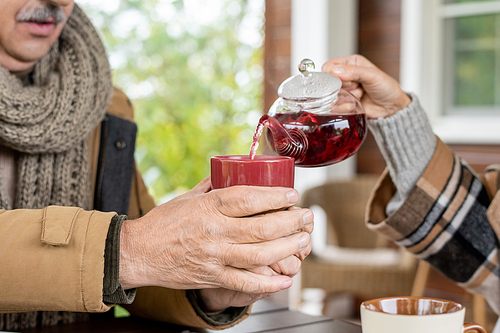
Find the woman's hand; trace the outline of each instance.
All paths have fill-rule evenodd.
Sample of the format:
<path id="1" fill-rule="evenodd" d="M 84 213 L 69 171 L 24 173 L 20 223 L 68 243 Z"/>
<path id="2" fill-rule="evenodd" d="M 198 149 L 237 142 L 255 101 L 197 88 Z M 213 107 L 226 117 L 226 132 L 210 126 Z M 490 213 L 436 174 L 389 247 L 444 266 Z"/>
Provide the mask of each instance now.
<path id="1" fill-rule="evenodd" d="M 396 80 L 382 71 L 364 57 L 359 55 L 351 55 L 353 56 L 335 58 L 328 61 L 323 65 L 322 70 L 330 73 L 338 77 L 342 80 L 342 87 L 360 99 L 364 109 L 368 118 L 372 118 L 387 117 L 406 107 L 411 103 L 411 99 L 404 93 Z"/>

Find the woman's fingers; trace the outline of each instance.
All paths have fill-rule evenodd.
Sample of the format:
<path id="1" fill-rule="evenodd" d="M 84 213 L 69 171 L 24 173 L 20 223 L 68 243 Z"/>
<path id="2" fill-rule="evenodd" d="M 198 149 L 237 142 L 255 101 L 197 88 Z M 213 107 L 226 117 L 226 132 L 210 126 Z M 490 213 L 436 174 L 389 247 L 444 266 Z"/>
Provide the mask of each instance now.
<path id="1" fill-rule="evenodd" d="M 356 89 L 350 90 L 350 93 L 354 95 L 354 96 L 360 100 L 361 100 L 362 96 L 363 98 L 364 93 L 363 89 L 358 85 L 358 87 Z"/>
<path id="2" fill-rule="evenodd" d="M 354 56 L 335 58 L 328 61 L 323 65 L 323 70 L 337 76 L 342 80 L 344 89 L 351 92 L 355 96 L 359 98 L 366 112 L 367 118 L 372 118 L 387 117 L 408 106 L 411 101 L 407 95 L 402 91 L 397 81 L 382 71 L 362 56 L 354 55 Z"/>
<path id="3" fill-rule="evenodd" d="M 350 56 L 334 58 L 329 60 L 323 64 L 322 69 L 322 71 L 327 72 L 332 72 L 332 68 L 335 66 L 342 65 L 353 65 L 363 67 L 375 67 L 374 64 L 364 57 L 360 55 L 354 54 L 356 55 L 350 55 Z"/>

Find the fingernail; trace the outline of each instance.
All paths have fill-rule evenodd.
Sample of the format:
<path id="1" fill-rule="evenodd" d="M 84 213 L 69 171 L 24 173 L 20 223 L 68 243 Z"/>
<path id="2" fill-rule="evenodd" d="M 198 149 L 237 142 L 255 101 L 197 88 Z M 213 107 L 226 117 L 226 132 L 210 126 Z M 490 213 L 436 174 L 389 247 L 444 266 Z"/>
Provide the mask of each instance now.
<path id="1" fill-rule="evenodd" d="M 312 211 L 308 210 L 303 216 L 303 224 L 305 225 L 310 224 L 312 223 L 314 219 L 314 215 L 313 215 Z"/>
<path id="2" fill-rule="evenodd" d="M 340 66 L 334 66 L 332 69 L 333 72 L 336 73 L 340 73 L 338 74 L 345 73 L 345 68 Z"/>
<path id="3" fill-rule="evenodd" d="M 291 279 L 289 280 L 286 281 L 288 282 L 284 282 L 281 286 L 281 290 L 287 289 L 291 287 L 293 282 Z"/>
<path id="4" fill-rule="evenodd" d="M 299 242 L 299 249 L 301 250 L 306 247 L 309 243 L 310 239 L 308 236 L 304 235 L 300 237 Z"/>
<path id="5" fill-rule="evenodd" d="M 286 193 L 286 198 L 287 202 L 291 204 L 295 204 L 298 200 L 298 193 L 294 190 L 293 190 Z"/>

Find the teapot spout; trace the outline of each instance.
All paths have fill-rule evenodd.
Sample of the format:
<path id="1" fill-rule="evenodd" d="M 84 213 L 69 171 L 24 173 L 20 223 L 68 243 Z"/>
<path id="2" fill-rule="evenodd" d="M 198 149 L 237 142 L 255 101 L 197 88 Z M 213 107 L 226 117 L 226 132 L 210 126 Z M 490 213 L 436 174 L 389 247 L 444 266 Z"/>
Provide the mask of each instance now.
<path id="1" fill-rule="evenodd" d="M 273 150 L 279 155 L 293 157 L 296 163 L 302 161 L 305 156 L 308 146 L 308 141 L 306 135 L 302 130 L 295 128 L 289 131 L 275 118 L 268 115 L 263 115 L 259 122 L 259 126 L 262 126 L 261 131 L 262 133 L 263 127 L 267 127 L 270 133 L 268 142 Z"/>

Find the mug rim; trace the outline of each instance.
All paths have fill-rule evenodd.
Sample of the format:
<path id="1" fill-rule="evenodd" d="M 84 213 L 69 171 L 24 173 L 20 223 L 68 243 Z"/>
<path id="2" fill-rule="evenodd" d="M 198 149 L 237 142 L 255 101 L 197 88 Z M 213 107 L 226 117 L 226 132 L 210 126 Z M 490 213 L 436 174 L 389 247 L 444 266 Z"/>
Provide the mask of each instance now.
<path id="1" fill-rule="evenodd" d="M 371 303 L 377 303 L 386 300 L 396 300 L 400 299 L 413 300 L 427 300 L 448 303 L 452 305 L 453 311 L 446 312 L 440 313 L 434 313 L 424 314 L 429 316 L 436 315 L 451 315 L 465 310 L 465 306 L 460 303 L 450 300 L 431 297 L 417 296 L 394 296 L 390 297 L 385 297 L 367 300 L 362 302 L 360 306 L 361 309 L 374 313 L 377 313 L 385 315 L 402 316 L 419 316 L 419 314 L 392 313 L 368 308 L 367 305 Z"/>
<path id="2" fill-rule="evenodd" d="M 242 155 L 244 154 L 239 154 L 241 155 L 220 155 L 212 156 L 211 159 L 229 161 L 245 162 L 256 161 L 265 161 L 288 160 L 294 160 L 294 158 L 293 157 L 277 155 L 256 155 L 255 154 L 254 159 L 250 159 L 248 154 Z"/>

